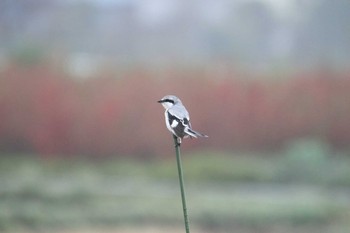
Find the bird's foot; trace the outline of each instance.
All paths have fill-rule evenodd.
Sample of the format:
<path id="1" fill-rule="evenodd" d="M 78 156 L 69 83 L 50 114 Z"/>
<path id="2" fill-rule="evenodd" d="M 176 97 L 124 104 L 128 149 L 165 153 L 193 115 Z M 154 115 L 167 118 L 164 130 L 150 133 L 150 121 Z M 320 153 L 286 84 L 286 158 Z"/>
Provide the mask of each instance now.
<path id="1" fill-rule="evenodd" d="M 181 146 L 181 143 L 182 141 L 180 137 L 177 137 L 177 146 Z"/>
<path id="2" fill-rule="evenodd" d="M 177 147 L 181 146 L 181 142 L 182 142 L 181 138 L 174 135 L 175 143 L 175 147 Z"/>

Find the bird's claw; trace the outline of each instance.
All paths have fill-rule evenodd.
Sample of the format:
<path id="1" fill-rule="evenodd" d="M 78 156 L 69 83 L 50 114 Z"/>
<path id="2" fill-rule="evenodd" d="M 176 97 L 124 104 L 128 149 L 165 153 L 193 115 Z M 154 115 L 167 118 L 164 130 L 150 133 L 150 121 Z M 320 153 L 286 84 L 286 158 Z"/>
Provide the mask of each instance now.
<path id="1" fill-rule="evenodd" d="M 181 138 L 174 135 L 174 137 L 176 140 L 175 139 L 176 143 L 175 141 L 175 147 L 177 147 L 181 146 L 181 142 L 182 142 Z"/>

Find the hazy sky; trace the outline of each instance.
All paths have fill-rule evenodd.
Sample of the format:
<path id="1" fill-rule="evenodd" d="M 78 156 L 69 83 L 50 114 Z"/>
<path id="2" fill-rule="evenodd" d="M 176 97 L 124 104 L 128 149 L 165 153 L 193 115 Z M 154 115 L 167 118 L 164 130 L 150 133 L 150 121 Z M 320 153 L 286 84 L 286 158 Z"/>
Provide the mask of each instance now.
<path id="1" fill-rule="evenodd" d="M 263 2 L 268 2 L 279 16 L 283 16 L 290 15 L 294 8 L 293 5 L 293 1 L 291 0 L 259 0 Z"/>

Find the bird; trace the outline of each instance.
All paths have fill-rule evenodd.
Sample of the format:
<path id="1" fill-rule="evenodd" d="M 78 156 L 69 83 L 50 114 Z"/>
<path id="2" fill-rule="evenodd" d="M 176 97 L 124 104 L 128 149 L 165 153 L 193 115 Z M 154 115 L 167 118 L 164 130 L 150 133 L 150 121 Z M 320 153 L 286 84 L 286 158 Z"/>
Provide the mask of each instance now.
<path id="1" fill-rule="evenodd" d="M 187 138 L 188 137 L 192 138 L 205 137 L 209 137 L 206 135 L 198 132 L 192 129 L 190 121 L 190 117 L 188 112 L 185 107 L 182 103 L 180 99 L 174 95 L 166 95 L 158 101 L 165 109 L 165 121 L 167 129 L 176 137 L 177 141 L 177 146 L 180 146 L 183 138 Z"/>

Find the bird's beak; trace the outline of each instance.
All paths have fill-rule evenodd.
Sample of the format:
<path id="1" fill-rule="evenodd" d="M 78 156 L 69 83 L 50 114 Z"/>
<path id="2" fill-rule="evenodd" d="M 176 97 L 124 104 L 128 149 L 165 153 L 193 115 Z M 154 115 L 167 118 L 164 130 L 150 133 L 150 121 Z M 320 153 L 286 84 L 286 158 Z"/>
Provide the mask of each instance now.
<path id="1" fill-rule="evenodd" d="M 165 101 L 163 100 L 160 100 L 156 102 L 160 103 L 163 103 Z"/>

